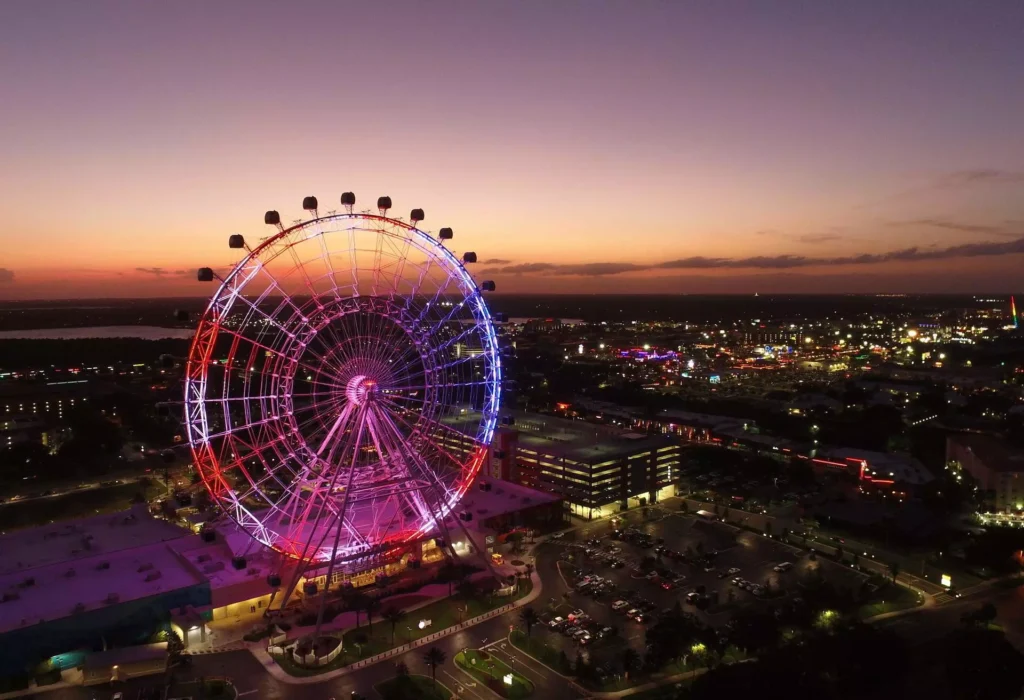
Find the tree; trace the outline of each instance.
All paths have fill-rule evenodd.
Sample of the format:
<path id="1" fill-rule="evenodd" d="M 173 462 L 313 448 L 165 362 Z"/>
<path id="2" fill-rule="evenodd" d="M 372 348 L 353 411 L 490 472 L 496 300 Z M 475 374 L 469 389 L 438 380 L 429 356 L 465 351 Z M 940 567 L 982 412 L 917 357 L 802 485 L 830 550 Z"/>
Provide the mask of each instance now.
<path id="1" fill-rule="evenodd" d="M 952 691 L 952 697 L 963 698 L 981 698 L 999 700 L 1019 697 L 1024 684 L 1024 679 L 1018 671 L 1024 659 L 1006 639 L 1002 632 L 978 628 L 956 630 L 948 635 L 941 646 L 945 675 Z"/>
<path id="2" fill-rule="evenodd" d="M 409 674 L 409 669 L 406 663 L 400 661 L 395 664 L 395 673 L 396 677 L 401 678 L 406 678 Z"/>
<path id="3" fill-rule="evenodd" d="M 524 607 L 520 614 L 520 620 L 525 627 L 527 636 L 529 637 L 531 632 L 532 626 L 536 624 L 539 620 L 539 617 L 535 610 L 530 607 Z"/>
<path id="4" fill-rule="evenodd" d="M 771 536 L 773 533 L 773 526 L 772 521 L 766 518 L 765 521 L 764 530 L 766 535 Z"/>
<path id="5" fill-rule="evenodd" d="M 362 611 L 366 609 L 366 601 L 369 596 L 357 591 L 351 591 L 353 592 L 343 593 L 343 594 L 347 599 L 347 605 L 348 609 L 356 612 L 356 627 L 360 627 L 360 615 Z"/>
<path id="6" fill-rule="evenodd" d="M 445 652 L 436 646 L 432 646 L 423 654 L 423 663 L 431 668 L 432 679 L 436 686 L 436 668 L 445 663 L 447 657 Z"/>
<path id="7" fill-rule="evenodd" d="M 374 613 L 380 610 L 381 604 L 379 599 L 371 596 L 367 596 L 364 605 L 364 611 L 365 611 L 369 628 L 372 633 L 372 620 Z"/>
<path id="8" fill-rule="evenodd" d="M 844 557 L 844 549 L 841 544 L 835 546 L 836 551 L 835 555 L 838 562 L 842 562 Z"/>
<path id="9" fill-rule="evenodd" d="M 639 653 L 629 645 L 622 650 L 620 657 L 625 678 L 629 678 L 630 671 L 634 669 L 639 659 Z"/>
<path id="10" fill-rule="evenodd" d="M 900 572 L 900 566 L 898 562 L 894 561 L 888 564 L 888 568 L 892 582 L 896 583 L 898 576 Z"/>
<path id="11" fill-rule="evenodd" d="M 532 578 L 532 574 L 535 570 L 535 566 L 531 563 L 526 563 L 524 567 L 524 572 L 526 580 Z"/>
<path id="12" fill-rule="evenodd" d="M 397 625 L 405 619 L 407 613 L 403 610 L 398 608 L 387 608 L 382 614 L 383 619 L 391 625 L 392 639 L 392 647 L 395 643 L 395 633 Z"/>
<path id="13" fill-rule="evenodd" d="M 688 503 L 685 499 L 681 502 L 680 507 L 680 511 L 684 513 L 689 513 L 689 508 Z"/>

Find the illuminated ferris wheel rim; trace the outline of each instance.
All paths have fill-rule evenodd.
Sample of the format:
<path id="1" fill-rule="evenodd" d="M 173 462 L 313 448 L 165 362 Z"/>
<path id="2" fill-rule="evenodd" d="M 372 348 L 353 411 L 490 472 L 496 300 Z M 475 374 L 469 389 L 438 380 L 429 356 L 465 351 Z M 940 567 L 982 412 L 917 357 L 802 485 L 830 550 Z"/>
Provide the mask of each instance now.
<path id="1" fill-rule="evenodd" d="M 483 388 L 485 401 L 475 435 L 465 435 L 475 441 L 462 474 L 443 499 L 439 497 L 431 519 L 422 518 L 416 527 L 379 542 L 350 547 L 348 553 L 353 556 L 421 538 L 439 525 L 464 495 L 480 470 L 496 424 L 501 384 L 501 363 L 491 315 L 476 284 L 463 263 L 437 239 L 414 225 L 384 215 L 350 212 L 320 216 L 283 228 L 247 253 L 221 282 L 202 318 L 191 348 L 186 373 L 186 424 L 190 445 L 204 483 L 217 503 L 240 526 L 260 542 L 290 556 L 324 562 L 324 549 L 318 548 L 309 556 L 299 556 L 292 546 L 280 547 L 280 538 L 264 520 L 269 509 L 257 510 L 247 506 L 245 499 L 223 477 L 223 457 L 217 457 L 214 437 L 230 437 L 228 432 L 216 436 L 211 433 L 207 404 L 226 406 L 229 400 L 248 397 L 207 397 L 210 380 L 210 356 L 220 332 L 238 333 L 221 327 L 248 283 L 260 270 L 293 247 L 315 238 L 321 239 L 330 234 L 356 230 L 390 236 L 404 236 L 427 257 L 442 262 L 454 279 L 463 298 L 458 307 L 467 306 L 480 331 L 481 349 L 487 369 Z M 377 393 L 376 382 L 363 374 L 348 378 L 344 392 L 353 406 L 372 403 L 368 397 Z M 357 280 L 351 299 L 369 298 L 359 293 Z M 340 532 L 345 516 L 342 507 L 338 528 Z M 466 253 L 466 261 L 475 262 L 475 254 Z M 333 293 L 341 299 L 336 280 Z M 293 360 L 291 366 L 294 373 L 298 364 Z M 242 466 L 235 461 L 226 467 Z M 329 555 L 333 560 L 338 552 Z"/>

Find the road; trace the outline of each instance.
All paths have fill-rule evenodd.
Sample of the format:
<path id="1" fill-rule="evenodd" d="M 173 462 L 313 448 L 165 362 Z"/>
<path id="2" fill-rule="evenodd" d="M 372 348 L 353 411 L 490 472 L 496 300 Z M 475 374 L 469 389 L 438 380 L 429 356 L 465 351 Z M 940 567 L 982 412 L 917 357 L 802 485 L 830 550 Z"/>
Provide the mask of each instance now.
<path id="1" fill-rule="evenodd" d="M 392 659 L 322 683 L 298 685 L 282 683 L 264 670 L 259 661 L 247 651 L 236 651 L 192 657 L 192 667 L 177 674 L 178 683 L 187 683 L 199 677 L 227 677 L 233 679 L 241 697 L 256 700 L 323 700 L 349 698 L 353 691 L 370 698 L 375 698 L 373 686 L 394 676 L 394 665 L 403 661 L 413 673 L 430 676 L 430 669 L 421 660 L 428 646 L 424 646 Z M 583 695 L 575 686 L 527 656 L 514 650 L 506 641 L 509 626 L 518 622 L 519 610 L 513 610 L 475 626 L 438 640 L 434 645 L 446 653 L 447 660 L 437 671 L 437 679 L 453 690 L 463 689 L 462 697 L 471 700 L 494 700 L 497 696 L 491 691 L 481 686 L 453 663 L 454 655 L 462 649 L 486 647 L 489 652 L 496 654 L 533 682 L 538 687 L 534 697 L 570 700 Z M 148 677 L 128 681 L 113 688 L 109 686 L 76 687 L 53 691 L 36 696 L 50 700 L 106 700 L 116 691 L 122 691 L 126 700 L 133 700 L 143 688 L 160 686 L 160 677 Z"/>

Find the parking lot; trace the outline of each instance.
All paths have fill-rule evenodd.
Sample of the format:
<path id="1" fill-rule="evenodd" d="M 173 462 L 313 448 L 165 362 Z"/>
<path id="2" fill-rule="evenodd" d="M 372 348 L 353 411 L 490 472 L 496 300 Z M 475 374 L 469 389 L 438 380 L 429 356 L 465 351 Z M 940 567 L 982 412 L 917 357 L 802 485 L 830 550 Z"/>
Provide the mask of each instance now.
<path id="1" fill-rule="evenodd" d="M 701 622 L 713 628 L 723 628 L 736 611 L 749 607 L 771 608 L 800 596 L 803 577 L 813 568 L 836 586 L 853 587 L 863 581 L 863 575 L 778 541 L 716 521 L 682 513 L 673 499 L 663 506 L 652 508 L 646 521 L 635 511 L 622 520 L 594 522 L 538 548 L 537 559 L 546 587 L 555 591 L 543 616 L 544 640 L 572 658 L 580 652 L 596 663 L 616 657 L 626 644 L 643 653 L 646 628 L 665 610 L 679 604 Z"/>

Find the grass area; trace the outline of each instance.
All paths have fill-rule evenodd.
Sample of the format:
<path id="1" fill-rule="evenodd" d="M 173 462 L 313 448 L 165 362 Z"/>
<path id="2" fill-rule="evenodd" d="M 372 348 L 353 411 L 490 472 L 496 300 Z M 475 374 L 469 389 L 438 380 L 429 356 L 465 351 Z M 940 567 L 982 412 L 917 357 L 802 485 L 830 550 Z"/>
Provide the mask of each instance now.
<path id="1" fill-rule="evenodd" d="M 902 585 L 894 584 L 885 587 L 877 593 L 878 600 L 862 605 L 858 611 L 859 618 L 864 620 L 881 614 L 914 608 L 922 604 L 924 600 L 922 596 L 915 591 Z"/>
<path id="2" fill-rule="evenodd" d="M 100 513 L 121 511 L 130 507 L 136 494 L 141 492 L 147 501 L 165 492 L 165 488 L 155 479 L 148 479 L 143 481 L 104 488 L 93 489 L 59 496 L 26 500 L 0 506 L 0 531 L 5 531 L 48 524 L 54 521 L 86 517 Z"/>
<path id="3" fill-rule="evenodd" d="M 430 677 L 419 675 L 408 675 L 390 679 L 373 686 L 383 700 L 449 700 L 452 696 L 452 692 L 440 682 L 435 683 Z"/>
<path id="4" fill-rule="evenodd" d="M 568 657 L 548 644 L 533 636 L 527 637 L 525 632 L 517 629 L 511 633 L 510 640 L 514 646 L 530 656 L 551 668 L 565 675 L 572 675 L 571 663 Z"/>
<path id="5" fill-rule="evenodd" d="M 473 649 L 455 654 L 455 663 L 464 669 L 480 682 L 496 693 L 511 700 L 516 700 L 530 696 L 534 689 L 533 684 L 523 676 L 517 673 L 501 660 L 485 651 Z M 503 680 L 511 673 L 511 684 L 507 684 Z"/>
<path id="6" fill-rule="evenodd" d="M 519 591 L 515 596 L 501 598 L 483 597 L 466 600 L 456 597 L 443 599 L 418 609 L 407 615 L 407 619 L 396 627 L 393 640 L 391 627 L 388 623 L 375 620 L 372 630 L 366 626 L 348 630 L 343 637 L 346 650 L 355 650 L 358 638 L 366 638 L 360 647 L 357 658 L 365 658 L 430 635 L 505 605 L 526 596 L 532 588 L 532 581 L 520 581 Z M 432 624 L 420 630 L 417 623 L 422 620 L 430 620 Z M 386 601 L 383 607 L 389 607 Z"/>

